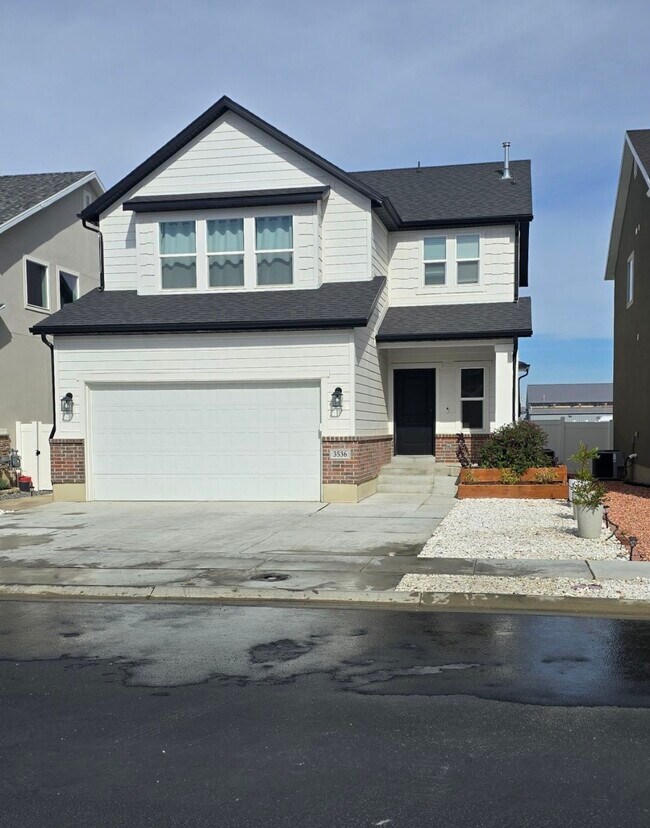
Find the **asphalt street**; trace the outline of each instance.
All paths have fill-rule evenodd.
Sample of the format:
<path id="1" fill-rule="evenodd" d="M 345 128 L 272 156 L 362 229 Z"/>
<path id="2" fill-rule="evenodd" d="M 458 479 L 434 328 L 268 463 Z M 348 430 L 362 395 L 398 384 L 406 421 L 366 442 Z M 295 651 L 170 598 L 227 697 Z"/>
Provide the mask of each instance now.
<path id="1" fill-rule="evenodd" d="M 368 826 L 407 827 L 646 826 L 650 823 L 650 622 L 581 618 L 260 607 L 5 601 L 0 602 L 0 797 L 2 826 Z"/>

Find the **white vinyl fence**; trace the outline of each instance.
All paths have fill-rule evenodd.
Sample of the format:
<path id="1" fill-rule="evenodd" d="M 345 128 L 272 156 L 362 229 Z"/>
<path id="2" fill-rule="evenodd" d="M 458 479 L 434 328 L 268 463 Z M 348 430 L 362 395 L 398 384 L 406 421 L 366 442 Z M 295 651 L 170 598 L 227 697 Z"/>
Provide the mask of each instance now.
<path id="1" fill-rule="evenodd" d="M 602 450 L 611 450 L 613 446 L 613 421 L 589 422 L 581 422 L 561 420 L 537 421 L 538 425 L 545 431 L 548 436 L 547 448 L 554 450 L 559 463 L 566 463 L 570 472 L 576 472 L 576 465 L 567 459 L 575 453 L 581 440 L 590 447 L 596 447 Z"/>
<path id="2" fill-rule="evenodd" d="M 52 490 L 50 463 L 50 452 L 49 435 L 53 425 L 35 421 L 28 423 L 16 422 L 16 448 L 21 458 L 21 470 L 23 474 L 31 477 L 34 489 L 42 491 Z"/>

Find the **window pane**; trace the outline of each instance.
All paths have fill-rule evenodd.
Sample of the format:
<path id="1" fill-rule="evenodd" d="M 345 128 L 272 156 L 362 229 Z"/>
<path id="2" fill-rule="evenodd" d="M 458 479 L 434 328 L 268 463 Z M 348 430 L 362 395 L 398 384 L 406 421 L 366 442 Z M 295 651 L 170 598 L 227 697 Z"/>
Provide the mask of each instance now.
<path id="1" fill-rule="evenodd" d="M 427 263 L 425 266 L 425 285 L 445 285 L 445 263 Z"/>
<path id="2" fill-rule="evenodd" d="M 208 252 L 229 252 L 233 251 L 238 252 L 244 250 L 243 227 L 243 219 L 221 219 L 207 221 L 207 238 Z"/>
<path id="3" fill-rule="evenodd" d="M 26 265 L 27 297 L 27 304 L 36 307 L 47 308 L 47 268 L 44 266 L 35 262 L 27 260 Z"/>
<path id="4" fill-rule="evenodd" d="M 277 254 L 257 254 L 257 281 L 258 285 L 267 285 L 292 284 L 292 253 L 279 253 Z"/>
<path id="5" fill-rule="evenodd" d="M 192 288 L 196 287 L 196 263 L 194 257 L 176 258 L 170 257 L 161 259 L 162 279 L 162 287 L 165 289 L 173 289 Z"/>
<path id="6" fill-rule="evenodd" d="M 483 428 L 483 401 L 462 401 L 462 422 L 463 428 L 478 429 Z"/>
<path id="7" fill-rule="evenodd" d="M 61 306 L 74 302 L 78 296 L 78 280 L 76 276 L 59 270 L 59 280 L 60 298 Z"/>
<path id="8" fill-rule="evenodd" d="M 265 217 L 256 219 L 256 250 L 268 250 L 289 249 L 293 249 L 292 228 L 292 220 L 291 216 L 283 216 L 279 217 Z"/>
<path id="9" fill-rule="evenodd" d="M 471 368 L 467 369 L 461 369 L 461 398 L 475 398 L 484 396 L 484 370 L 481 368 Z"/>
<path id="10" fill-rule="evenodd" d="M 227 256 L 215 256 L 209 257 L 209 285 L 212 287 L 239 286 L 244 286 L 244 260 L 243 255 L 229 255 Z"/>
<path id="11" fill-rule="evenodd" d="M 457 238 L 457 258 L 460 259 L 479 259 L 479 236 L 473 234 L 471 235 L 459 235 Z"/>
<path id="12" fill-rule="evenodd" d="M 424 238 L 424 260 L 446 260 L 446 237 Z"/>
<path id="13" fill-rule="evenodd" d="M 192 254 L 196 252 L 195 231 L 195 222 L 191 221 L 181 221 L 177 222 L 162 222 L 160 225 L 160 254 Z"/>
<path id="14" fill-rule="evenodd" d="M 458 262 L 457 267 L 457 284 L 477 284 L 479 279 L 479 274 L 478 261 L 474 262 Z"/>

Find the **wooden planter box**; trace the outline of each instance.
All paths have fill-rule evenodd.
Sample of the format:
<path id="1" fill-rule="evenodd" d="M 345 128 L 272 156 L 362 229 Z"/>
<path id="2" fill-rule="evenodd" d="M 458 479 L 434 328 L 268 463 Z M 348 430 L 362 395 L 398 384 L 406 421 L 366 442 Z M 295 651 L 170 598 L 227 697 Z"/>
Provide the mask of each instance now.
<path id="1" fill-rule="evenodd" d="M 568 475 L 566 466 L 559 466 L 546 469 L 535 468 L 529 469 L 522 475 L 521 482 L 514 484 L 506 484 L 500 483 L 500 476 L 503 470 L 490 468 L 484 469 L 462 469 L 460 475 L 460 484 L 458 488 L 458 498 L 515 498 L 538 499 L 568 499 Z M 557 482 L 551 483 L 534 483 L 536 475 L 541 471 L 546 472 L 551 471 L 556 474 Z M 468 476 L 475 481 L 471 483 L 465 482 Z"/>

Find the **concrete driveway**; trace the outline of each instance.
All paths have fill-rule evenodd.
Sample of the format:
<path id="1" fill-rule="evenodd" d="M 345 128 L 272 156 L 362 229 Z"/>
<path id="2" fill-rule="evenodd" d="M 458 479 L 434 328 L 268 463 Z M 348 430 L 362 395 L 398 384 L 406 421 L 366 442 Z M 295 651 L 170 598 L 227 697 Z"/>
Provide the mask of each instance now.
<path id="1" fill-rule="evenodd" d="M 277 587 L 294 589 L 393 590 L 404 572 L 437 571 L 438 562 L 416 561 L 420 549 L 456 501 L 447 496 L 377 494 L 358 504 L 286 503 L 55 503 L 0 515 L 0 583 L 83 583 L 138 585 L 182 584 L 188 586 L 245 584 L 282 574 Z"/>

